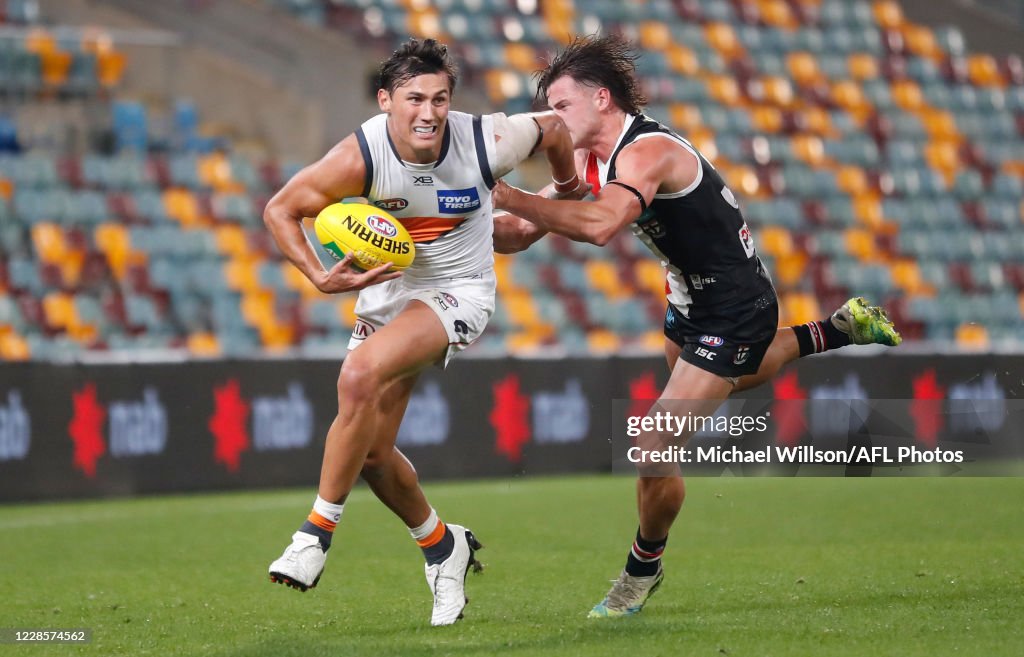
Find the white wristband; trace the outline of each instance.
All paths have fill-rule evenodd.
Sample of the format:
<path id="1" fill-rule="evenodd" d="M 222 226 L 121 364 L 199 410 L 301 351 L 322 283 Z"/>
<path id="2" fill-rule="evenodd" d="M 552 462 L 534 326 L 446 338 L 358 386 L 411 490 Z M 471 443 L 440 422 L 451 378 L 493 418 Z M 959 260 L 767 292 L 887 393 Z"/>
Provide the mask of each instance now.
<path id="1" fill-rule="evenodd" d="M 558 181 L 554 177 L 550 178 L 555 185 L 565 185 L 571 182 L 575 179 L 578 180 L 578 174 L 574 173 L 572 177 L 564 181 Z"/>

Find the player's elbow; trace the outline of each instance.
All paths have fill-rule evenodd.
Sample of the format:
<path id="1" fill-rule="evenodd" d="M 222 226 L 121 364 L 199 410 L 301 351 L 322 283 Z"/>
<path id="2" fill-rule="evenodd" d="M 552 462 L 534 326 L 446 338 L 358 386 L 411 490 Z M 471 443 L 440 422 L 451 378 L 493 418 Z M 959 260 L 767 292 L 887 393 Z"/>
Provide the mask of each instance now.
<path id="1" fill-rule="evenodd" d="M 587 232 L 585 236 L 587 242 L 603 247 L 611 241 L 617 231 L 617 227 L 602 225 L 594 228 Z"/>

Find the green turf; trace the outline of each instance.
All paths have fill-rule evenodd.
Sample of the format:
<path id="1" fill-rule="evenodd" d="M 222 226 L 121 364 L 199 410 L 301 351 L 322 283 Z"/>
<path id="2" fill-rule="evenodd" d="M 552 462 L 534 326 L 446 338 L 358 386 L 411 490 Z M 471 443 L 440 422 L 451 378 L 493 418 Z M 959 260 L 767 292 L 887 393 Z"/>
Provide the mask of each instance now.
<path id="1" fill-rule="evenodd" d="M 272 656 L 561 655 L 814 656 L 945 655 L 1014 656 L 1024 654 L 1024 478 L 884 478 L 694 478 L 689 480 L 688 500 L 666 552 L 666 582 L 640 617 L 591 621 L 584 617 L 622 566 L 636 524 L 630 478 L 588 477 L 427 485 L 427 493 L 444 518 L 470 525 L 484 543 L 485 572 L 469 578 L 467 618 L 452 628 L 429 628 L 430 600 L 418 551 L 399 522 L 362 488 L 350 499 L 320 587 L 306 594 L 268 583 L 265 571 L 309 509 L 313 490 L 287 491 L 0 507 L 0 627 L 91 627 L 95 637 L 89 646 L 0 645 L 0 655 L 155 655 Z"/>

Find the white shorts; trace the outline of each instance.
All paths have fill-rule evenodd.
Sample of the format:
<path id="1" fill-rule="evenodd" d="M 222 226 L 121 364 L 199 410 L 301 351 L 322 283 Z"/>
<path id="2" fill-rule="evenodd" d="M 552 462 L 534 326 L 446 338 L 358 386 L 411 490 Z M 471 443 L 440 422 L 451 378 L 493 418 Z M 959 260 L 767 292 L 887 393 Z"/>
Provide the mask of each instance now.
<path id="1" fill-rule="evenodd" d="M 411 300 L 419 300 L 432 309 L 441 321 L 448 336 L 449 346 L 443 362 L 444 367 L 456 353 L 464 349 L 481 335 L 495 309 L 496 279 L 492 269 L 473 276 L 428 282 L 416 284 L 401 277 L 368 287 L 360 291 L 355 308 L 357 319 L 348 346 L 349 350 L 357 348 L 364 340 L 389 322 L 402 311 Z"/>

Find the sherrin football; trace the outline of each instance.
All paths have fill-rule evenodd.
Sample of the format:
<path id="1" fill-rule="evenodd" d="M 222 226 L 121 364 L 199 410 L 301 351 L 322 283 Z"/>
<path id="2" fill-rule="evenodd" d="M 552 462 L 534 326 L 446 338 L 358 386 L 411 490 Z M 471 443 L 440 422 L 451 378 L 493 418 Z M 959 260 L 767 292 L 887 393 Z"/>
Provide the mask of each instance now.
<path id="1" fill-rule="evenodd" d="M 387 212 L 371 205 L 360 203 L 335 203 L 324 208 L 314 220 L 314 230 L 321 245 L 336 259 L 341 260 L 349 253 L 353 254 L 354 264 L 357 268 L 365 271 L 389 262 L 392 270 L 404 270 L 411 265 L 415 257 L 415 246 L 406 228 Z"/>

